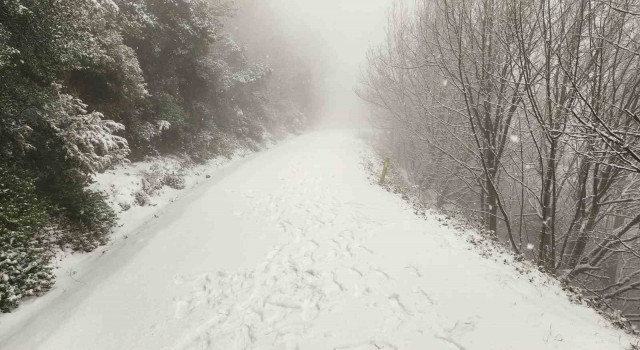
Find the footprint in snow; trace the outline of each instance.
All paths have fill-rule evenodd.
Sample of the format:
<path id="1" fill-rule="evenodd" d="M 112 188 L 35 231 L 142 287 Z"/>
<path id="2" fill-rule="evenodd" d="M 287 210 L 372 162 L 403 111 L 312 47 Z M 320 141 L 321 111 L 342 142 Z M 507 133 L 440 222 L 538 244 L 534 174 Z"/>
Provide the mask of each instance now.
<path id="1" fill-rule="evenodd" d="M 395 308 L 400 310 L 406 314 L 409 315 L 413 314 L 407 309 L 407 308 L 400 300 L 400 298 L 398 294 L 393 294 L 387 297 L 391 305 Z"/>

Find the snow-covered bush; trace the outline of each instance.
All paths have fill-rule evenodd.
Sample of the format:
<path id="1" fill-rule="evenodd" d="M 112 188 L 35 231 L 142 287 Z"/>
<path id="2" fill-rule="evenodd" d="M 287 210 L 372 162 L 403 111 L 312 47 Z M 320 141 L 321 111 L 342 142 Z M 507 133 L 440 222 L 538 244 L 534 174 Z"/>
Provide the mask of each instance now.
<path id="1" fill-rule="evenodd" d="M 149 170 L 143 173 L 142 184 L 142 188 L 145 193 L 152 195 L 157 191 L 161 189 L 164 185 L 163 181 L 164 177 L 164 169 L 159 166 L 158 164 L 154 164 Z"/>
<path id="2" fill-rule="evenodd" d="M 107 203 L 107 195 L 103 193 L 84 189 L 76 192 L 74 191 L 70 193 L 75 198 L 70 208 L 67 208 L 68 212 L 65 223 L 69 229 L 64 231 L 64 234 L 58 237 L 57 243 L 62 246 L 81 251 L 90 251 L 101 245 L 105 244 L 108 239 L 108 235 L 117 222 L 117 216 L 113 210 Z"/>
<path id="3" fill-rule="evenodd" d="M 157 163 L 152 165 L 150 169 L 141 172 L 141 187 L 133 194 L 135 205 L 144 206 L 149 204 L 153 196 L 165 186 L 175 189 L 184 189 L 186 184 L 183 171 L 183 165 L 170 162 L 164 165 L 162 165 Z"/>
<path id="4" fill-rule="evenodd" d="M 185 179 L 183 175 L 179 173 L 175 172 L 171 172 L 165 174 L 162 181 L 164 185 L 174 189 L 184 189 L 185 187 Z"/>
<path id="5" fill-rule="evenodd" d="M 156 127 L 162 131 L 167 129 L 172 125 L 183 126 L 188 118 L 188 114 L 182 106 L 177 102 L 175 97 L 165 93 L 155 96 L 155 100 L 158 106 L 158 116 L 159 120 L 165 123 L 158 123 Z M 167 128 L 163 128 L 164 125 Z"/>
<path id="6" fill-rule="evenodd" d="M 11 311 L 22 298 L 44 292 L 51 286 L 53 277 L 51 270 L 48 266 L 50 255 L 43 232 L 47 223 L 47 216 L 46 209 L 41 198 L 36 195 L 34 183 L 24 172 L 8 168 L 0 164 L 0 311 L 5 312 Z"/>
<path id="7" fill-rule="evenodd" d="M 184 149 L 185 153 L 189 154 L 192 159 L 197 162 L 203 162 L 213 157 L 221 155 L 227 157 L 231 155 L 234 143 L 232 136 L 221 132 L 218 129 L 213 131 L 203 131 L 195 133 L 185 142 Z"/>
<path id="8" fill-rule="evenodd" d="M 65 143 L 68 158 L 76 162 L 86 172 L 99 172 L 124 162 L 130 151 L 127 139 L 114 134 L 124 129 L 124 125 L 110 120 L 105 120 L 102 113 L 96 112 L 87 113 L 87 105 L 80 100 L 70 95 L 58 92 L 59 98 L 53 103 L 46 106 L 45 111 L 48 115 L 48 119 Z M 56 84 L 55 86 L 58 90 L 62 87 Z"/>
<path id="9" fill-rule="evenodd" d="M 127 210 L 131 209 L 131 203 L 125 202 L 121 202 L 117 204 L 119 205 L 119 206 L 122 211 L 129 211 Z"/>
<path id="10" fill-rule="evenodd" d="M 150 203 L 150 197 L 143 189 L 136 191 L 134 194 L 134 200 L 136 205 L 140 206 L 144 206 Z"/>

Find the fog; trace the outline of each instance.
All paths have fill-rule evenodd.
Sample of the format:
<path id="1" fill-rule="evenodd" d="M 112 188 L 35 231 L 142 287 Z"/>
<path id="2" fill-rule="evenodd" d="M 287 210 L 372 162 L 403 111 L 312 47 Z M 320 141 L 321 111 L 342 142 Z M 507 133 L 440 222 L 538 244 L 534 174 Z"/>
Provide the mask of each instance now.
<path id="1" fill-rule="evenodd" d="M 312 69 L 322 103 L 318 113 L 323 124 L 333 126 L 353 125 L 363 123 L 366 119 L 366 110 L 363 104 L 354 93 L 354 88 L 359 79 L 361 69 L 365 63 L 366 53 L 369 48 L 382 42 L 386 20 L 386 13 L 393 0 L 263 0 L 262 6 L 267 5 L 273 18 L 266 19 L 273 25 L 277 25 L 289 42 L 295 47 L 288 49 L 305 58 Z M 253 27 L 260 28 L 267 24 L 260 23 Z M 254 15 L 253 20 L 260 21 L 259 16 Z"/>

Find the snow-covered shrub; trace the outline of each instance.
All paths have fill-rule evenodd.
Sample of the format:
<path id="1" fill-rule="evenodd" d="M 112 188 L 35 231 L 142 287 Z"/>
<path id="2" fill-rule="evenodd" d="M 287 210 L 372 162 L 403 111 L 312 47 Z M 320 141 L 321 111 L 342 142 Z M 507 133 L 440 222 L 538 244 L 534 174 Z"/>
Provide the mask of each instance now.
<path id="1" fill-rule="evenodd" d="M 161 136 L 164 131 L 169 129 L 172 125 L 167 121 L 163 120 L 159 120 L 154 123 L 146 122 L 138 127 L 137 132 L 140 138 L 147 142 L 151 142 L 155 138 Z"/>
<path id="2" fill-rule="evenodd" d="M 184 150 L 195 162 L 202 163 L 209 159 L 220 155 L 228 157 L 232 154 L 234 147 L 234 142 L 233 137 L 216 129 L 216 130 L 198 132 L 192 135 L 185 143 Z"/>
<path id="3" fill-rule="evenodd" d="M 75 202 L 68 215 L 69 220 L 65 222 L 70 229 L 58 238 L 59 245 L 82 251 L 90 251 L 101 245 L 105 244 L 108 239 L 108 235 L 117 222 L 117 217 L 114 211 L 107 203 L 107 196 L 105 193 L 88 190 L 75 193 Z"/>
<path id="4" fill-rule="evenodd" d="M 150 197 L 144 190 L 140 190 L 136 192 L 135 191 L 134 198 L 135 204 L 139 206 L 143 206 L 147 205 L 150 201 Z"/>
<path id="5" fill-rule="evenodd" d="M 47 214 L 42 199 L 37 196 L 33 180 L 28 177 L 26 173 L 0 165 L 0 311 L 5 312 L 11 311 L 23 297 L 39 294 L 47 290 L 52 284 L 53 276 L 48 265 L 50 255 L 43 232 L 47 223 Z"/>
<path id="6" fill-rule="evenodd" d="M 11 58 L 15 55 L 20 52 L 14 48 L 9 46 L 8 44 L 10 33 L 6 30 L 2 24 L 0 24 L 0 68 L 12 65 Z"/>
<path id="7" fill-rule="evenodd" d="M 168 126 L 174 125 L 179 126 L 183 126 L 186 121 L 188 117 L 188 113 L 184 109 L 172 95 L 166 93 L 162 93 L 157 96 L 154 99 L 157 104 L 158 108 L 158 119 L 167 123 L 168 123 Z M 163 132 L 162 126 L 167 124 L 157 124 L 158 128 Z"/>
<path id="8" fill-rule="evenodd" d="M 106 203 L 104 194 L 84 189 L 91 181 L 91 173 L 105 170 L 111 166 L 125 162 L 129 151 L 128 140 L 114 134 L 124 129 L 122 124 L 103 119 L 103 115 L 98 112 L 87 112 L 87 107 L 81 100 L 62 92 L 62 85 L 53 84 L 54 97 L 47 103 L 39 113 L 39 123 L 35 124 L 28 140 L 33 146 L 33 151 L 25 155 L 24 163 L 29 167 L 36 178 L 36 189 L 51 205 L 51 215 L 63 229 L 57 235 L 56 240 L 58 244 L 80 250 L 90 250 L 106 242 L 106 237 L 115 223 L 115 214 Z"/>
<path id="9" fill-rule="evenodd" d="M 148 170 L 143 172 L 142 183 L 142 190 L 149 195 L 153 195 L 157 191 L 161 189 L 164 185 L 163 181 L 164 179 L 164 170 L 159 164 L 155 164 Z"/>
<path id="10" fill-rule="evenodd" d="M 150 202 L 150 198 L 153 196 L 165 186 L 175 189 L 182 189 L 186 186 L 184 175 L 182 171 L 182 164 L 168 162 L 167 164 L 163 165 L 157 163 L 152 165 L 150 169 L 146 170 L 141 173 L 141 188 L 133 194 L 135 204 L 142 206 L 148 205 Z"/>
<path id="11" fill-rule="evenodd" d="M 103 115 L 98 112 L 87 113 L 87 105 L 80 100 L 68 94 L 60 93 L 61 86 L 56 84 L 55 87 L 58 91 L 58 100 L 46 106 L 45 110 L 48 114 L 48 119 L 65 144 L 68 159 L 75 161 L 84 171 L 93 172 L 103 171 L 113 166 L 126 162 L 126 158 L 130 151 L 127 139 L 114 134 L 124 130 L 124 125 L 110 120 L 105 120 Z"/>
<path id="12" fill-rule="evenodd" d="M 125 202 L 121 202 L 117 204 L 120 206 L 120 207 L 122 211 L 129 211 L 127 210 L 131 209 L 131 203 Z"/>
<path id="13" fill-rule="evenodd" d="M 170 172 L 172 173 L 166 173 L 163 178 L 163 184 L 171 188 L 176 189 L 184 189 L 185 187 L 185 179 L 183 175 L 179 173 L 175 172 Z"/>

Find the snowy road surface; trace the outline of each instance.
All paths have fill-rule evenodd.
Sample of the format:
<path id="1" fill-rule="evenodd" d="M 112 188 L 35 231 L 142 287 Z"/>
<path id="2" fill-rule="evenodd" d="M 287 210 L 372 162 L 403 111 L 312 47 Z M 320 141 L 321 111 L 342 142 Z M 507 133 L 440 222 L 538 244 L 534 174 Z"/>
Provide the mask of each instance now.
<path id="1" fill-rule="evenodd" d="M 20 312 L 0 317 L 0 348 L 6 350 L 194 349 L 363 350 L 391 349 L 408 350 L 595 349 L 626 349 L 630 339 L 588 308 L 570 303 L 556 284 L 542 285 L 543 278 L 535 274 L 524 276 L 500 260 L 483 258 L 462 235 L 439 225 L 435 217 L 420 219 L 399 198 L 370 183 L 362 164 L 365 148 L 351 131 L 322 131 L 294 138 L 238 164 L 235 168 L 208 181 L 185 194 L 139 232 L 133 232 L 124 244 L 105 253 L 75 283 L 47 302 L 35 317 L 20 317 Z"/>

